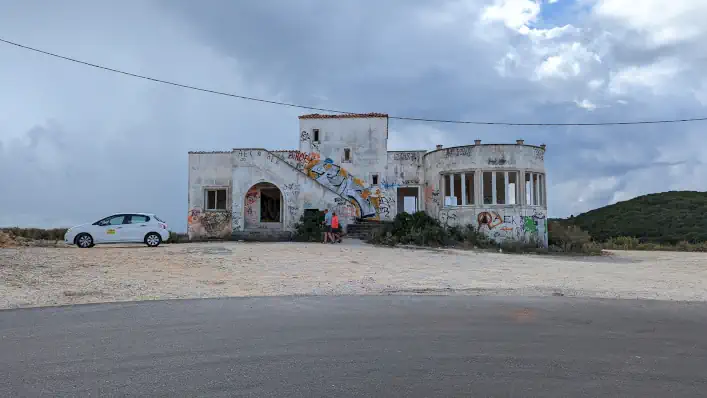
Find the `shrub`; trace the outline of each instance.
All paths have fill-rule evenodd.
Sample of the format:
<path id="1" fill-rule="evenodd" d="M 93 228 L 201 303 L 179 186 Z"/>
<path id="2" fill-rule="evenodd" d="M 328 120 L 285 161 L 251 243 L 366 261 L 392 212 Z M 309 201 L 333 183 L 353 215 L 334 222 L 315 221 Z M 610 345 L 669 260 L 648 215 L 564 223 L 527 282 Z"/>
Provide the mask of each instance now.
<path id="1" fill-rule="evenodd" d="M 324 220 L 324 214 L 321 212 L 308 212 L 301 216 L 300 221 L 295 226 L 295 233 L 293 239 L 302 242 L 311 242 L 322 241 L 324 230 L 323 224 Z"/>
<path id="2" fill-rule="evenodd" d="M 185 243 L 189 242 L 188 234 L 181 234 L 176 232 L 170 231 L 169 237 L 167 241 L 165 243 L 175 244 L 180 243 Z"/>
<path id="3" fill-rule="evenodd" d="M 24 238 L 30 240 L 55 240 L 53 241 L 63 240 L 67 229 L 65 228 L 44 229 L 36 228 L 24 228 L 15 227 L 11 228 L 6 228 L 2 230 L 12 236 Z"/>
<path id="4" fill-rule="evenodd" d="M 405 212 L 397 214 L 392 223 L 386 226 L 380 231 L 373 233 L 369 239 L 371 243 L 388 245 L 393 246 L 397 244 L 412 244 L 424 246 L 443 246 L 451 243 L 450 235 L 448 231 L 442 226 L 438 220 L 428 215 L 427 213 L 421 211 L 413 214 L 405 213 Z"/>
<path id="5" fill-rule="evenodd" d="M 552 221 L 548 223 L 548 243 L 551 248 L 551 252 L 579 253 L 584 254 L 601 254 L 601 246 L 593 242 L 588 232 L 582 230 L 578 227 L 573 225 L 566 225 L 556 221 Z"/>
<path id="6" fill-rule="evenodd" d="M 620 237 L 610 238 L 605 242 L 603 246 L 608 249 L 627 250 L 634 250 L 638 248 L 640 244 L 639 239 L 634 237 L 628 236 L 618 236 Z"/>

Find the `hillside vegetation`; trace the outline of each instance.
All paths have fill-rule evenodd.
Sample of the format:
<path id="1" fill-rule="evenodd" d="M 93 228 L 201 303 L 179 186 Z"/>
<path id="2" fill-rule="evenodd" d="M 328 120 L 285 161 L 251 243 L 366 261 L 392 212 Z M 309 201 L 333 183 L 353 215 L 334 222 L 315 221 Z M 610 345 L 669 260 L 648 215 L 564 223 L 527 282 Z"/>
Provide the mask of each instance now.
<path id="1" fill-rule="evenodd" d="M 666 192 L 646 195 L 600 208 L 566 219 L 559 221 L 577 226 L 588 233 L 596 241 L 602 242 L 621 237 L 633 237 L 642 242 L 673 245 L 683 242 L 707 242 L 707 192 L 681 191 Z"/>

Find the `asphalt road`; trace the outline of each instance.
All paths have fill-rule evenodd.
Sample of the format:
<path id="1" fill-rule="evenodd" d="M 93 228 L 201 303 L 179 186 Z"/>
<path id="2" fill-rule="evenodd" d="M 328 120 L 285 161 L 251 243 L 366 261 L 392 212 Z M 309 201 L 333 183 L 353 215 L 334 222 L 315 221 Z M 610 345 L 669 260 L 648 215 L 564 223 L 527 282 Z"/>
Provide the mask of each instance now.
<path id="1" fill-rule="evenodd" d="M 317 397 L 358 396 L 403 397 L 460 396 L 489 397 L 704 396 L 707 390 L 707 304 L 570 299 L 562 297 L 537 298 L 380 296 L 376 297 L 292 297 L 170 301 L 0 311 L 0 397 L 63 396 L 190 396 Z"/>

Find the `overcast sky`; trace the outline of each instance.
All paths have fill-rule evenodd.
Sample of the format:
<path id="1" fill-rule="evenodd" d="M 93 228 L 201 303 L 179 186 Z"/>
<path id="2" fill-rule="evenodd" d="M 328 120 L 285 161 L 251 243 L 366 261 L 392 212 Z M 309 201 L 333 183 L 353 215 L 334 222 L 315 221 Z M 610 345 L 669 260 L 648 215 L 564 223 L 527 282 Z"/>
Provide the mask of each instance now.
<path id="1" fill-rule="evenodd" d="M 707 0 L 634 0 L 391 0 L 125 1 L 51 1 L 9 0 L 0 2 L 0 38 L 119 69 L 212 89 L 269 99 L 351 111 L 447 119 L 531 122 L 594 122 L 707 116 Z M 185 230 L 187 207 L 187 150 L 229 150 L 234 147 L 297 148 L 299 115 L 308 112 L 164 86 L 55 59 L 0 43 L 0 225 L 65 226 L 93 220 L 117 211 L 156 211 L 178 230 Z M 646 193 L 673 190 L 705 190 L 707 182 L 703 161 L 707 158 L 707 123 L 614 127 L 506 127 L 429 124 L 391 120 L 389 150 L 422 149 L 473 143 L 473 139 L 510 143 L 522 137 L 528 144 L 547 144 L 548 199 L 550 216 L 566 216 Z"/>

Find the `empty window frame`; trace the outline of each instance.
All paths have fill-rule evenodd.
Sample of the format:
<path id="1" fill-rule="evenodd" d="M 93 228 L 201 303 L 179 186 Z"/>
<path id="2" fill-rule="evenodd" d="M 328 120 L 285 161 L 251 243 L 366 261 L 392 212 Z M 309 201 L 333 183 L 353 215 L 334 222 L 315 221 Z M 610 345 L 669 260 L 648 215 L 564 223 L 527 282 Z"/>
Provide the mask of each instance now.
<path id="1" fill-rule="evenodd" d="M 526 204 L 533 206 L 545 206 L 546 191 L 544 174 L 539 173 L 525 172 L 525 190 Z"/>
<path id="2" fill-rule="evenodd" d="M 319 142 L 320 140 L 320 130 L 318 129 L 313 129 L 313 141 L 315 142 Z"/>
<path id="3" fill-rule="evenodd" d="M 372 185 L 378 185 L 378 174 L 373 174 L 372 177 Z"/>
<path id="4" fill-rule="evenodd" d="M 206 210 L 227 210 L 227 189 L 206 189 L 205 194 Z"/>
<path id="5" fill-rule="evenodd" d="M 344 148 L 344 154 L 343 161 L 346 162 L 350 162 L 351 160 L 351 149 L 349 148 Z"/>
<path id="6" fill-rule="evenodd" d="M 483 204 L 500 205 L 514 205 L 519 203 L 518 178 L 518 171 L 486 171 L 482 173 L 482 192 Z"/>
<path id="7" fill-rule="evenodd" d="M 482 190 L 483 204 L 494 204 L 495 200 L 494 201 L 493 178 L 493 172 L 482 172 Z"/>
<path id="8" fill-rule="evenodd" d="M 474 176 L 474 172 L 465 172 L 464 175 L 465 184 L 464 188 L 465 192 L 464 200 L 462 204 L 465 205 L 471 205 L 475 204 L 475 195 Z"/>
<path id="9" fill-rule="evenodd" d="M 474 172 L 466 172 L 464 173 L 456 173 L 443 175 L 442 184 L 443 182 L 444 202 L 444 206 L 451 206 L 470 205 L 474 204 Z"/>

